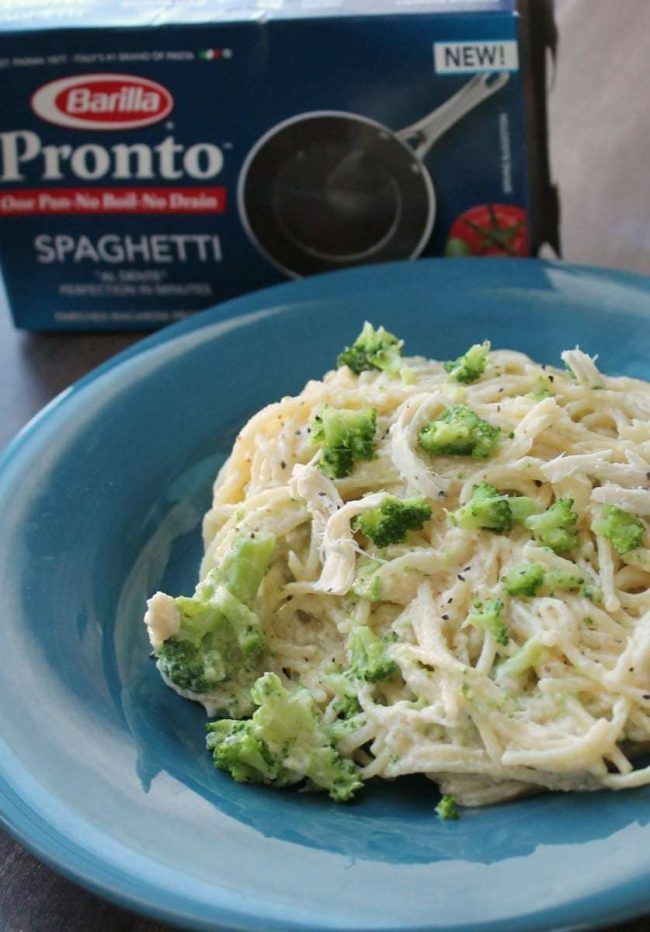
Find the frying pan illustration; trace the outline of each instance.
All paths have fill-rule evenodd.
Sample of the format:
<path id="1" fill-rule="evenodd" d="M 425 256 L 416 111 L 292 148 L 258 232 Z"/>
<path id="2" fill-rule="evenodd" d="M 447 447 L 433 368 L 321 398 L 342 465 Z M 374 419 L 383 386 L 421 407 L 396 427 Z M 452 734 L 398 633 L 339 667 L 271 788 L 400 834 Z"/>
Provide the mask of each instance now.
<path id="1" fill-rule="evenodd" d="M 239 215 L 252 242 L 266 258 L 292 278 L 363 263 L 416 258 L 430 237 L 436 213 L 436 198 L 431 176 L 422 161 L 442 135 L 468 113 L 507 83 L 508 73 L 480 73 L 471 78 L 462 88 L 429 115 L 396 133 L 371 119 L 341 111 L 320 111 L 299 114 L 273 127 L 254 145 L 241 170 L 238 189 Z"/>

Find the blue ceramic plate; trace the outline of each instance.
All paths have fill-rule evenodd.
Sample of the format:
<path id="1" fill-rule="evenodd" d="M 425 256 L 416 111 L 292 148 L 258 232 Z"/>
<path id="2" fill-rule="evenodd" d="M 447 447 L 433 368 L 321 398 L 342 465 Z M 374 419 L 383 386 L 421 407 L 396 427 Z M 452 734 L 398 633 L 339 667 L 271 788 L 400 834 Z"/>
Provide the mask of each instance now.
<path id="1" fill-rule="evenodd" d="M 358 803 L 341 807 L 320 796 L 241 785 L 214 769 L 203 745 L 203 711 L 165 689 L 149 657 L 142 616 L 145 597 L 158 587 L 177 593 L 193 587 L 200 551 L 199 518 L 208 504 L 211 481 L 241 424 L 262 404 L 299 390 L 309 377 L 323 374 L 366 317 L 402 335 L 409 350 L 449 359 L 480 338 L 525 351 L 542 361 L 557 362 L 561 349 L 577 344 L 599 356 L 605 371 L 650 378 L 650 281 L 632 275 L 530 261 L 429 261 L 348 271 L 285 285 L 235 300 L 159 333 L 97 370 L 50 405 L 7 450 L 0 471 L 0 659 L 0 809 L 4 825 L 36 854 L 85 886 L 134 909 L 194 928 L 389 930 L 579 928 L 617 920 L 650 909 L 650 792 L 543 796 L 465 813 L 458 822 L 441 823 L 432 812 L 437 800 L 434 784 L 418 779 L 367 787 Z"/>

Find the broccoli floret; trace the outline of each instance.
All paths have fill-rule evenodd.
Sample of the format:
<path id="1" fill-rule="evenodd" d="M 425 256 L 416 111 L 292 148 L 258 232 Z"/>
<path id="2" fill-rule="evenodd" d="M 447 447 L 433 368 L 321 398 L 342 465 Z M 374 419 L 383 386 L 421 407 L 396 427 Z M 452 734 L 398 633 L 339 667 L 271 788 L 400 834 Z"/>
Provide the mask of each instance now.
<path id="1" fill-rule="evenodd" d="M 212 570 L 198 588 L 203 598 L 211 598 L 216 588 L 221 585 L 237 600 L 252 610 L 262 580 L 267 570 L 275 545 L 275 535 L 265 531 L 249 532 L 241 531 L 234 539 L 222 562 Z"/>
<path id="2" fill-rule="evenodd" d="M 466 530 L 476 530 L 483 529 L 495 532 L 503 532 L 509 530 L 512 526 L 512 515 L 507 496 L 501 493 L 492 485 L 484 482 L 474 487 L 472 494 L 468 501 L 450 516 L 453 524 Z"/>
<path id="3" fill-rule="evenodd" d="M 333 707 L 337 715 L 344 719 L 347 719 L 358 714 L 362 710 L 357 695 L 357 683 L 349 670 L 343 673 L 334 673 L 330 674 L 326 677 L 327 683 L 336 691 Z"/>
<path id="4" fill-rule="evenodd" d="M 328 726 L 327 733 L 331 740 L 335 746 L 348 737 L 366 726 L 367 720 L 363 714 L 360 713 L 347 717 L 338 718 Z"/>
<path id="5" fill-rule="evenodd" d="M 178 629 L 157 648 L 158 666 L 165 678 L 176 687 L 199 696 L 213 692 L 232 679 L 240 686 L 248 670 L 248 687 L 255 672 L 255 664 L 264 647 L 265 640 L 259 619 L 252 609 L 259 586 L 266 571 L 275 545 L 275 536 L 265 531 L 252 534 L 241 534 L 236 537 L 228 553 L 220 565 L 214 568 L 197 588 L 194 597 L 179 597 L 173 600 L 179 619 Z M 234 694 L 231 701 L 225 700 L 225 708 L 236 708 L 239 702 Z"/>
<path id="6" fill-rule="evenodd" d="M 585 579 L 581 574 L 559 570 L 547 570 L 542 563 L 523 563 L 513 565 L 501 580 L 508 594 L 515 596 L 527 596 L 532 597 L 538 594 L 542 589 L 552 596 L 557 591 L 584 592 Z"/>
<path id="7" fill-rule="evenodd" d="M 221 683 L 226 676 L 224 660 L 219 649 L 209 649 L 202 640 L 196 645 L 190 641 L 172 637 L 161 645 L 159 656 L 159 667 L 167 679 L 181 689 L 199 694 L 207 693 Z"/>
<path id="8" fill-rule="evenodd" d="M 302 687 L 289 693 L 275 673 L 264 673 L 251 689 L 251 700 L 258 707 L 249 721 L 220 720 L 209 724 L 207 744 L 216 766 L 229 772 L 236 781 L 255 782 L 283 786 L 293 785 L 307 779 L 316 786 L 328 791 L 332 799 L 343 802 L 349 799 L 363 786 L 358 769 L 352 761 L 342 758 L 334 748 L 321 720 L 310 693 Z"/>
<path id="9" fill-rule="evenodd" d="M 372 459 L 375 455 L 376 412 L 371 409 L 352 410 L 348 409 L 337 409 L 326 404 L 315 417 L 312 427 L 313 440 L 321 445 L 322 453 L 320 464 L 321 470 L 331 478 L 344 478 L 350 474 L 355 461 Z"/>
<path id="10" fill-rule="evenodd" d="M 250 720 L 239 720 L 223 719 L 208 725 L 207 747 L 212 751 L 215 764 L 222 769 L 227 770 L 237 782 L 265 782 L 286 785 L 291 782 L 268 750 L 263 740 L 257 735 Z"/>
<path id="11" fill-rule="evenodd" d="M 524 674 L 538 663 L 544 651 L 544 646 L 536 637 L 530 639 L 510 657 L 503 662 L 498 668 L 497 673 L 497 680 L 502 681 L 518 677 Z"/>
<path id="12" fill-rule="evenodd" d="M 327 727 L 327 732 L 332 741 L 336 743 L 365 725 L 366 721 L 361 705 L 358 699 L 358 682 L 350 670 L 343 673 L 330 674 L 326 677 L 327 681 L 337 694 L 332 704 L 332 709 L 338 717 Z"/>
<path id="13" fill-rule="evenodd" d="M 459 815 L 454 797 L 447 795 L 443 795 L 435 809 L 438 816 L 441 820 L 455 820 L 459 818 Z"/>
<path id="14" fill-rule="evenodd" d="M 569 498 L 561 498 L 545 512 L 527 517 L 524 522 L 525 526 L 531 530 L 540 544 L 560 553 L 572 550 L 577 546 L 579 538 L 577 527 L 578 514 L 573 510 L 573 500 Z"/>
<path id="15" fill-rule="evenodd" d="M 644 524 L 638 517 L 615 506 L 604 506 L 600 516 L 593 523 L 592 528 L 595 533 L 609 540 L 616 551 L 620 554 L 624 554 L 641 546 L 645 528 Z"/>
<path id="16" fill-rule="evenodd" d="M 450 515 L 452 522 L 457 526 L 467 530 L 476 530 L 483 529 L 498 533 L 510 530 L 514 524 L 519 523 L 536 508 L 533 500 L 524 496 L 509 496 L 500 492 L 491 484 L 484 482 L 474 487 L 471 497 L 466 503 Z"/>
<path id="17" fill-rule="evenodd" d="M 358 698 L 359 683 L 350 669 L 343 673 L 331 674 L 327 677 L 329 684 L 333 687 L 337 694 L 332 704 L 332 708 L 337 717 L 327 728 L 327 732 L 331 740 L 336 743 L 363 727 L 367 722 Z"/>
<path id="18" fill-rule="evenodd" d="M 489 599 L 484 602 L 474 602 L 473 610 L 467 617 L 462 627 L 472 626 L 489 632 L 499 644 L 504 646 L 508 644 L 509 638 L 506 626 L 502 618 L 504 603 L 499 599 Z"/>
<path id="19" fill-rule="evenodd" d="M 348 691 L 338 698 L 335 703 L 335 710 L 338 716 L 342 719 L 347 720 L 357 715 L 361 712 L 361 707 L 356 695 L 350 694 Z"/>
<path id="20" fill-rule="evenodd" d="M 544 576 L 544 589 L 549 591 L 550 596 L 556 591 L 582 592 L 585 584 L 584 577 L 576 573 L 569 572 L 562 570 L 548 570 Z"/>
<path id="21" fill-rule="evenodd" d="M 376 330 L 371 323 L 366 321 L 361 332 L 353 344 L 342 351 L 337 358 L 337 367 L 348 366 L 354 373 L 359 374 L 366 370 L 382 370 L 394 375 L 399 375 L 403 367 L 401 356 L 404 341 L 399 339 L 394 335 L 388 332 L 381 326 Z"/>
<path id="22" fill-rule="evenodd" d="M 358 625 L 353 627 L 348 638 L 347 647 L 350 660 L 350 669 L 353 675 L 366 682 L 376 682 L 388 678 L 398 671 L 398 665 L 387 655 L 387 640 L 376 635 L 366 625 Z"/>
<path id="23" fill-rule="evenodd" d="M 376 571 L 381 565 L 378 561 L 374 560 L 361 561 L 352 589 L 353 593 L 360 598 L 372 601 L 378 601 L 381 597 L 382 586 L 381 581 Z"/>
<path id="24" fill-rule="evenodd" d="M 512 520 L 513 524 L 523 524 L 528 517 L 537 511 L 537 505 L 534 499 L 521 495 L 509 495 L 507 499 L 511 512 Z"/>
<path id="25" fill-rule="evenodd" d="M 421 529 L 426 522 L 431 519 L 432 510 L 425 498 L 415 498 L 400 500 L 392 496 L 387 496 L 379 506 L 364 512 L 354 519 L 353 529 L 359 531 L 371 539 L 376 546 L 382 548 L 392 544 L 398 543 L 405 539 L 409 531 Z"/>
<path id="26" fill-rule="evenodd" d="M 483 374 L 485 370 L 491 345 L 489 341 L 485 341 L 481 344 L 475 344 L 470 347 L 465 354 L 452 361 L 445 362 L 444 367 L 452 379 L 458 382 L 467 384 L 477 381 Z"/>
<path id="27" fill-rule="evenodd" d="M 459 405 L 446 408 L 444 413 L 421 430 L 419 434 L 419 444 L 426 452 L 436 455 L 465 455 L 483 459 L 493 455 L 501 429 L 491 425 L 481 418 L 470 408 L 464 405 Z"/>
<path id="28" fill-rule="evenodd" d="M 543 564 L 537 563 L 520 563 L 512 566 L 502 579 L 505 588 L 507 593 L 513 596 L 527 596 L 531 597 L 535 596 L 544 583 L 545 568 Z"/>

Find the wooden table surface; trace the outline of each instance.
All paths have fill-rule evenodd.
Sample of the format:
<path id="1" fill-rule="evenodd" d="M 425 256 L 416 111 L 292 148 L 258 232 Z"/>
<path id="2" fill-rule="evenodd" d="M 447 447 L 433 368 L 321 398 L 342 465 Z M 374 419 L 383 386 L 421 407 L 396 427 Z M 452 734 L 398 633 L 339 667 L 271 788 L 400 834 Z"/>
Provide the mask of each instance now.
<path id="1" fill-rule="evenodd" d="M 650 2 L 644 0 L 557 0 L 557 18 L 560 31 L 559 63 L 550 96 L 551 150 L 554 173 L 561 191 L 563 252 L 565 259 L 650 273 L 650 186 L 647 182 L 647 143 L 650 124 L 650 58 L 645 37 L 650 35 Z M 138 335 L 29 335 L 14 331 L 5 312 L 0 308 L 0 449 L 46 402 L 86 372 L 138 339 Z M 104 902 L 53 873 L 0 831 L 0 932 L 162 932 L 166 925 L 139 918 Z M 650 929 L 650 919 L 616 927 L 630 932 Z"/>

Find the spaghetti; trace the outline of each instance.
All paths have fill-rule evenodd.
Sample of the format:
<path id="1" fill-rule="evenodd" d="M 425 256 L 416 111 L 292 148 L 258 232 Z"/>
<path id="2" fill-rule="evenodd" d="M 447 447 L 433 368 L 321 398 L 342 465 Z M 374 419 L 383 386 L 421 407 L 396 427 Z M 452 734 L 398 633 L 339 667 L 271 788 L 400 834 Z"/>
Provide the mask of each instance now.
<path id="1" fill-rule="evenodd" d="M 632 379 L 604 377 L 591 358 L 577 349 L 563 353 L 566 370 L 539 365 L 521 353 L 505 350 L 492 352 L 480 377 L 468 384 L 455 380 L 442 363 L 419 357 L 405 359 L 402 376 L 375 368 L 357 374 L 345 365 L 306 385 L 301 393 L 264 408 L 245 425 L 215 483 L 213 504 L 204 521 L 205 554 L 200 577 L 222 560 L 238 530 L 271 531 L 277 539 L 275 555 L 258 594 L 257 609 L 266 638 L 261 668 L 278 674 L 287 688 L 299 683 L 310 691 L 326 726 L 337 721 L 337 672 L 349 667 L 347 640 L 351 629 L 362 624 L 384 639 L 397 672 L 384 680 L 357 685 L 358 712 L 337 735 L 336 750 L 362 767 L 362 778 L 426 774 L 463 805 L 483 805 L 541 788 L 572 791 L 636 787 L 650 782 L 650 768 L 632 764 L 650 738 L 650 540 L 644 524 L 638 545 L 619 553 L 607 536 L 596 529 L 606 507 L 614 505 L 638 518 L 650 515 L 650 384 Z M 453 515 L 487 484 L 509 501 L 522 496 L 542 515 L 557 502 L 569 500 L 575 516 L 575 545 L 569 553 L 548 548 L 523 520 L 502 531 L 462 527 Z M 375 457 L 357 461 L 347 476 L 331 479 L 320 467 L 322 453 L 313 438 L 314 418 L 326 407 L 376 411 Z M 452 407 L 463 405 L 500 433 L 490 457 L 428 453 L 419 441 L 422 430 Z M 426 498 L 432 517 L 402 541 L 379 548 L 355 529 L 357 518 L 389 498 Z M 513 566 L 578 581 L 564 590 L 540 586 L 534 593 L 510 595 L 503 584 Z M 505 638 L 467 619 L 490 600 L 501 604 Z M 372 570 L 374 595 L 360 598 L 358 580 Z"/>

